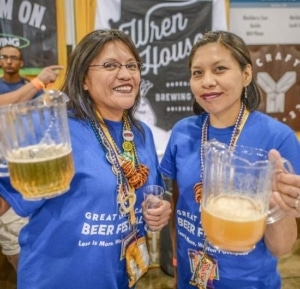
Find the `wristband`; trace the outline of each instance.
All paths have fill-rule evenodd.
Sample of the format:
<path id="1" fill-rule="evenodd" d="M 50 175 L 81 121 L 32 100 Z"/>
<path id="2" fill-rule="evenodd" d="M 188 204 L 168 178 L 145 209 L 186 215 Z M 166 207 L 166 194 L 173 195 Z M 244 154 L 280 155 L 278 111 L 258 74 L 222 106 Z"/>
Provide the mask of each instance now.
<path id="1" fill-rule="evenodd" d="M 34 78 L 30 81 L 33 86 L 38 90 L 42 90 L 45 89 L 45 86 L 43 82 L 36 77 L 37 78 Z"/>
<path id="2" fill-rule="evenodd" d="M 177 267 L 177 258 L 173 257 L 172 262 L 173 262 L 173 266 L 176 267 Z"/>

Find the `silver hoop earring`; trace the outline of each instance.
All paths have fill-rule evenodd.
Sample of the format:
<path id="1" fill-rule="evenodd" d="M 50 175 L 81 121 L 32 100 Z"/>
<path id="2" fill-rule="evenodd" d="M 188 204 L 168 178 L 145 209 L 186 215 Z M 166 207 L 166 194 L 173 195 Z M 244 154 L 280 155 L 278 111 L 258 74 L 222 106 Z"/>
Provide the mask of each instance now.
<path id="1" fill-rule="evenodd" d="M 244 99 L 247 99 L 248 98 L 247 87 L 245 87 L 244 90 Z"/>

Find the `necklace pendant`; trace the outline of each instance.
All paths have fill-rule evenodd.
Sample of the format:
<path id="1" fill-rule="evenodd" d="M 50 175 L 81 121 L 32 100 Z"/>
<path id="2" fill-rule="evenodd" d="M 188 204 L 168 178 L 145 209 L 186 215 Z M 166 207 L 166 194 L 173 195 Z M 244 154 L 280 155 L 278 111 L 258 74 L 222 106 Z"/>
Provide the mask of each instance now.
<path id="1" fill-rule="evenodd" d="M 132 162 L 133 160 L 133 156 L 128 152 L 124 151 L 121 156 L 122 156 L 122 157 L 124 161 L 128 161 Z"/>
<path id="2" fill-rule="evenodd" d="M 203 190 L 203 186 L 202 182 L 199 182 L 195 184 L 193 190 L 194 188 L 194 194 L 196 203 L 201 203 L 202 199 Z"/>
<path id="3" fill-rule="evenodd" d="M 127 141 L 124 141 L 122 145 L 123 148 L 125 152 L 131 152 L 133 150 L 133 146 L 131 142 Z"/>
<path id="4" fill-rule="evenodd" d="M 123 135 L 123 139 L 130 142 L 133 141 L 134 137 L 133 133 L 131 132 L 133 131 L 128 130 L 124 130 L 122 134 Z"/>

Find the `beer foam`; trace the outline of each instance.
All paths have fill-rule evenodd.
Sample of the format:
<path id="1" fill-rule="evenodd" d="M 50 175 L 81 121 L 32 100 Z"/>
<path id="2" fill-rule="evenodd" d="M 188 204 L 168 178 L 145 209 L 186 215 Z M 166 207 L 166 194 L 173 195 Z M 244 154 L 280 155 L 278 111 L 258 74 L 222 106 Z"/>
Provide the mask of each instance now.
<path id="1" fill-rule="evenodd" d="M 16 149 L 12 150 L 6 158 L 8 162 L 15 162 L 24 163 L 29 161 L 31 162 L 35 162 L 46 161 L 62 157 L 68 154 L 72 151 L 69 145 L 57 144 L 59 145 L 52 144 L 48 145 L 44 144 L 40 145 L 36 145 L 30 146 L 24 148 Z"/>
<path id="2" fill-rule="evenodd" d="M 245 196 L 235 195 L 227 195 L 224 194 L 209 198 L 206 205 L 206 210 L 211 214 L 225 219 L 232 220 L 239 220 L 243 221 L 248 220 L 250 221 L 260 219 L 265 217 L 262 210 L 263 206 L 260 201 L 256 201 Z"/>

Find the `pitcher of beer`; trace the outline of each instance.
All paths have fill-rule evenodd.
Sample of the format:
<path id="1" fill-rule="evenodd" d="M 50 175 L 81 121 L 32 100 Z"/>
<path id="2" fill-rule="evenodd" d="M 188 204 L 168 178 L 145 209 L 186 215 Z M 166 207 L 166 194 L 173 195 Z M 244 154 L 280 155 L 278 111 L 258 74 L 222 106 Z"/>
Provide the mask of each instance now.
<path id="1" fill-rule="evenodd" d="M 11 184 L 18 191 L 22 194 L 23 198 L 30 200 L 37 200 L 43 198 L 50 198 L 64 193 L 69 190 L 70 183 L 74 173 L 74 169 L 69 131 L 67 117 L 66 103 L 68 98 L 65 94 L 57 90 L 50 90 L 34 100 L 0 107 L 0 136 L 2 152 L 6 161 Z"/>
<path id="2" fill-rule="evenodd" d="M 231 148 L 222 143 L 213 140 L 204 144 L 203 190 L 203 196 L 201 204 L 201 221 L 208 243 L 217 248 L 225 251 L 238 252 L 247 252 L 253 250 L 257 242 L 263 237 L 266 225 L 275 222 L 283 216 L 283 212 L 277 206 L 270 208 L 270 199 L 272 191 L 273 181 L 273 177 L 275 170 L 275 162 L 268 160 L 268 152 L 260 149 L 243 146 L 235 146 Z M 292 172 L 293 168 L 288 161 L 283 159 L 282 161 L 287 169 Z"/>

